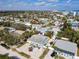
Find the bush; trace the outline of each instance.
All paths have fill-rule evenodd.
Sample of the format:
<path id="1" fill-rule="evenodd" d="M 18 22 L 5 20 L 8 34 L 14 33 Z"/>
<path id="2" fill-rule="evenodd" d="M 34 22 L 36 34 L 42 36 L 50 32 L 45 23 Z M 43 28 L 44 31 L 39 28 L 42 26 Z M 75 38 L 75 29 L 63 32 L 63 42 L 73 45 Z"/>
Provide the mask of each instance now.
<path id="1" fill-rule="evenodd" d="M 48 38 L 52 38 L 53 34 L 53 32 L 48 31 L 43 35 L 50 37 Z"/>

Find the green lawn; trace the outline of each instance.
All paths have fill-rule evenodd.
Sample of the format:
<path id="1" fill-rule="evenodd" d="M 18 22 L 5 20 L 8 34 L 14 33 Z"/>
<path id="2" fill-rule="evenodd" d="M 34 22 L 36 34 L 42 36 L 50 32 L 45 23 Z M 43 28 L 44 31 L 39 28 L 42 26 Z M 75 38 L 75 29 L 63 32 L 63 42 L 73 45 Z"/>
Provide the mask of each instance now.
<path id="1" fill-rule="evenodd" d="M 59 56 L 59 59 L 66 59 L 63 57 Z"/>
<path id="2" fill-rule="evenodd" d="M 8 57 L 8 55 L 0 55 L 0 59 L 10 59 L 12 58 Z"/>
<path id="3" fill-rule="evenodd" d="M 26 54 L 22 52 L 18 52 L 19 54 L 25 57 L 30 58 L 30 55 Z"/>
<path id="4" fill-rule="evenodd" d="M 55 58 L 56 59 L 66 59 L 64 57 L 56 55 Z"/>
<path id="5" fill-rule="evenodd" d="M 44 58 L 49 51 L 49 49 L 45 49 L 43 53 L 39 58 L 41 59 L 45 59 Z"/>
<path id="6" fill-rule="evenodd" d="M 22 56 L 27 57 L 25 58 L 30 58 L 30 55 L 26 54 L 27 53 L 17 51 L 16 49 L 11 49 L 14 51 L 15 51 Z"/>
<path id="7" fill-rule="evenodd" d="M 25 42 L 22 44 L 17 45 L 17 48 L 19 48 L 25 44 L 27 42 Z"/>
<path id="8" fill-rule="evenodd" d="M 77 51 L 77 56 L 79 56 L 79 47 Z"/>

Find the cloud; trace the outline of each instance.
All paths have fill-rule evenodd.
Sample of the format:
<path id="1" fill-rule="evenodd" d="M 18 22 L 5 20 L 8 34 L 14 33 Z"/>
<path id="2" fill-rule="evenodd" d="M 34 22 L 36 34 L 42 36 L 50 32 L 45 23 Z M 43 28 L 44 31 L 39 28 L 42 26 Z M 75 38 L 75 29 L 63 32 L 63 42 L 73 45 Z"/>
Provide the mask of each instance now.
<path id="1" fill-rule="evenodd" d="M 60 0 L 48 0 L 48 2 L 58 2 Z"/>
<path id="2" fill-rule="evenodd" d="M 71 1 L 72 0 L 68 0 L 67 3 L 70 3 Z"/>
<path id="3" fill-rule="evenodd" d="M 46 5 L 46 2 L 44 1 L 32 2 L 34 3 L 30 2 L 29 3 L 24 1 L 20 1 L 18 2 L 12 2 L 14 3 L 7 5 L 11 7 L 12 6 L 16 6 L 14 7 L 20 6 L 24 6 L 22 7 L 27 6 L 42 6 Z M 18 1 L 19 0 L 17 0 L 17 1 Z"/>
<path id="4" fill-rule="evenodd" d="M 36 2 L 35 5 L 39 6 L 43 6 L 47 4 L 46 2 L 42 1 L 40 2 Z"/>
<path id="5" fill-rule="evenodd" d="M 53 7 L 58 5 L 51 3 L 47 3 L 46 6 L 48 6 Z"/>
<path id="6" fill-rule="evenodd" d="M 51 10 L 56 8 L 57 9 L 73 9 L 71 8 L 75 9 L 79 9 L 78 6 L 79 8 L 79 1 L 78 0 L 72 1 L 74 0 L 0 0 L 0 10 L 7 10 L 5 9 L 11 10 L 15 10 L 20 9 L 18 10 L 23 9 L 21 10 L 25 9 L 23 10 L 32 9 L 43 9 L 41 10 L 46 9 L 51 9 Z M 71 3 L 70 4 L 70 2 L 71 2 Z M 61 6 L 61 7 L 60 8 L 60 6 Z"/>

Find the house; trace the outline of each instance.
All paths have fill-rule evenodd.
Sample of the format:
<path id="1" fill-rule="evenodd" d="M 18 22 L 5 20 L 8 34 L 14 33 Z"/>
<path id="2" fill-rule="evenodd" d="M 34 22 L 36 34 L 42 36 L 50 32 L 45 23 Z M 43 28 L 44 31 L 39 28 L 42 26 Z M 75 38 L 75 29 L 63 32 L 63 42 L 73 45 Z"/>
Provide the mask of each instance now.
<path id="1" fill-rule="evenodd" d="M 76 20 L 74 19 L 67 19 L 68 24 L 69 23 L 72 23 Z"/>
<path id="2" fill-rule="evenodd" d="M 77 30 L 79 30 L 79 22 L 77 21 L 75 21 L 71 23 L 72 27 L 72 29 Z"/>
<path id="3" fill-rule="evenodd" d="M 18 18 L 14 18 L 15 23 L 19 23 L 20 21 L 20 19 Z"/>
<path id="4" fill-rule="evenodd" d="M 43 34 L 43 36 L 45 32 L 48 31 L 48 28 L 44 27 L 41 26 L 43 25 L 33 24 L 32 23 L 32 28 L 37 30 L 39 32 Z"/>
<path id="5" fill-rule="evenodd" d="M 25 25 L 29 27 L 31 26 L 31 23 L 29 22 L 24 22 Z"/>
<path id="6" fill-rule="evenodd" d="M 3 22 L 3 19 L 0 19 L 0 22 Z"/>
<path id="7" fill-rule="evenodd" d="M 22 35 L 25 31 L 19 30 L 17 30 L 13 33 L 17 35 L 16 36 L 18 35 Z"/>
<path id="8" fill-rule="evenodd" d="M 39 27 L 41 28 L 37 28 L 35 29 L 44 35 L 48 30 L 48 28 L 47 28 Z"/>
<path id="9" fill-rule="evenodd" d="M 9 33 L 14 36 L 18 36 L 22 35 L 25 31 L 20 30 L 16 30 L 15 28 L 10 27 L 6 27 L 6 31 L 7 29 Z"/>
<path id="10" fill-rule="evenodd" d="M 47 22 L 48 24 L 49 19 L 47 18 L 39 18 L 39 22 L 40 21 L 46 24 Z"/>
<path id="11" fill-rule="evenodd" d="M 34 24 L 32 24 L 32 27 L 33 29 L 36 28 L 34 29 L 41 28 L 42 25 Z"/>
<path id="12" fill-rule="evenodd" d="M 47 45 L 48 41 L 49 38 L 46 36 L 44 36 L 40 34 L 35 34 L 37 35 L 33 35 L 31 38 L 27 39 L 27 42 L 31 43 L 32 45 L 40 47 L 45 47 L 43 46 Z"/>
<path id="13" fill-rule="evenodd" d="M 9 33 L 15 37 L 18 36 L 16 37 L 20 37 L 25 31 L 20 30 L 16 30 Z"/>
<path id="14" fill-rule="evenodd" d="M 67 22 L 71 24 L 72 28 L 72 29 L 77 30 L 79 30 L 79 21 L 75 21 L 74 19 L 68 19 Z"/>
<path id="15" fill-rule="evenodd" d="M 16 31 L 16 29 L 11 27 L 6 27 L 5 29 L 9 31 L 7 32 L 12 32 Z"/>
<path id="16" fill-rule="evenodd" d="M 40 25 L 36 24 L 32 24 L 32 28 L 37 30 L 39 32 L 43 34 L 43 36 L 45 32 L 46 34 L 46 32 L 51 30 L 48 30 L 51 28 L 49 27 L 42 27 L 41 23 Z"/>
<path id="17" fill-rule="evenodd" d="M 58 55 L 64 57 L 66 58 L 64 59 L 75 59 L 75 58 L 77 51 L 77 44 L 67 41 L 61 40 L 56 40 L 55 45 L 55 53 L 56 51 Z"/>
<path id="18" fill-rule="evenodd" d="M 70 13 L 66 11 L 65 11 L 61 13 L 64 15 L 68 15 Z"/>

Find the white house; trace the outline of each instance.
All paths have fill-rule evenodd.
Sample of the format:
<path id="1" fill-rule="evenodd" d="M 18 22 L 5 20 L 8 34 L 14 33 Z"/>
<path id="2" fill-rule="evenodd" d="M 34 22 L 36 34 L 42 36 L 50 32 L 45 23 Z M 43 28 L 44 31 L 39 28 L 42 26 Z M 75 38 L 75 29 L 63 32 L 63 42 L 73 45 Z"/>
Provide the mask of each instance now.
<path id="1" fill-rule="evenodd" d="M 39 18 L 39 21 L 41 21 L 46 24 L 47 22 L 48 24 L 48 20 L 50 19 L 46 18 Z"/>
<path id="2" fill-rule="evenodd" d="M 4 19 L 0 19 L 0 22 L 4 21 L 2 20 Z"/>
<path id="3" fill-rule="evenodd" d="M 61 40 L 56 40 L 55 45 L 55 50 L 59 56 L 62 56 L 66 58 L 67 59 L 75 59 L 75 57 L 77 53 L 77 44 L 67 41 Z"/>
<path id="4" fill-rule="evenodd" d="M 27 26 L 31 26 L 31 23 L 29 22 L 25 22 L 23 23 Z"/>
<path id="5" fill-rule="evenodd" d="M 75 21 L 74 19 L 68 19 L 67 22 L 71 24 L 72 28 L 72 29 L 77 30 L 79 30 L 79 21 Z"/>
<path id="6" fill-rule="evenodd" d="M 11 27 L 6 27 L 6 30 L 7 28 L 9 32 L 13 32 L 17 30 L 16 29 Z"/>
<path id="7" fill-rule="evenodd" d="M 48 41 L 49 38 L 46 36 L 44 36 L 40 34 L 35 34 L 37 35 L 33 35 L 31 38 L 27 39 L 27 43 L 28 42 L 36 46 L 41 47 L 45 47 L 43 46 L 47 45 Z"/>
<path id="8" fill-rule="evenodd" d="M 72 28 L 72 29 L 77 30 L 79 30 L 79 22 L 77 21 L 73 21 L 75 22 L 71 22 Z"/>

